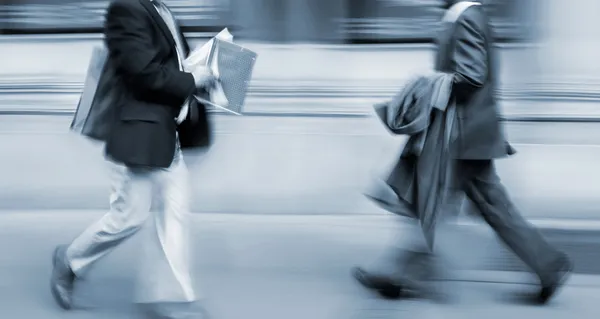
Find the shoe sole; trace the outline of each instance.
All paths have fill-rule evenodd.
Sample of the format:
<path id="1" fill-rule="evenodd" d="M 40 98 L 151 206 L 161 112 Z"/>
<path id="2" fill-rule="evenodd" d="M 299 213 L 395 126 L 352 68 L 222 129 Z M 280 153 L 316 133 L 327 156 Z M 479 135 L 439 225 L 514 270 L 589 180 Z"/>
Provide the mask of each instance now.
<path id="1" fill-rule="evenodd" d="M 386 285 L 383 287 L 378 287 L 365 278 L 365 272 L 359 269 L 354 269 L 352 272 L 354 279 L 358 281 L 362 286 L 368 289 L 376 292 L 382 297 L 388 299 L 400 299 L 402 296 L 402 288 L 398 286 L 392 284 Z"/>
<path id="2" fill-rule="evenodd" d="M 55 268 L 58 262 L 58 256 L 61 247 L 59 246 L 54 249 L 52 260 L 53 271 L 52 275 L 51 286 L 51 292 L 53 296 L 53 297 L 59 306 L 65 310 L 70 310 L 71 308 L 71 304 L 66 301 L 62 299 L 60 294 L 56 289 L 56 287 L 54 283 L 55 281 L 55 276 L 54 272 L 55 272 L 54 268 Z"/>
<path id="3" fill-rule="evenodd" d="M 539 299 L 537 304 L 544 305 L 545 305 L 549 303 L 558 293 L 564 286 L 570 277 L 572 273 L 574 266 L 571 262 L 566 267 L 566 269 L 561 272 L 562 274 L 555 284 L 554 285 L 554 289 L 551 294 L 548 295 L 548 297 Z"/>
<path id="4" fill-rule="evenodd" d="M 375 289 L 368 280 L 365 279 L 365 276 L 363 271 L 359 269 L 353 269 L 352 272 L 352 277 L 360 284 L 364 287 L 368 289 Z"/>
<path id="5" fill-rule="evenodd" d="M 565 284 L 568 280 L 572 274 L 572 273 L 574 266 L 571 264 L 569 264 L 568 268 L 565 270 L 560 278 L 557 283 L 554 291 L 544 302 L 544 304 L 548 303 L 559 291 L 559 290 L 563 288 Z"/>

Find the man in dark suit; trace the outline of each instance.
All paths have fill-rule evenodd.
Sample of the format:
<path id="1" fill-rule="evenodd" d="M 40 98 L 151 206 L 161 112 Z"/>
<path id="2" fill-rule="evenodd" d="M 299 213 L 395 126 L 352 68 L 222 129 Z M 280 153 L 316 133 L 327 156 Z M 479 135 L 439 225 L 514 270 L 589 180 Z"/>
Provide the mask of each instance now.
<path id="1" fill-rule="evenodd" d="M 454 199 L 458 192 L 463 193 L 474 203 L 480 214 L 506 245 L 538 275 L 541 285 L 539 293 L 534 296 L 537 302 L 546 303 L 563 283 L 572 266 L 567 256 L 547 243 L 538 231 L 525 220 L 512 202 L 496 172 L 494 161 L 514 154 L 514 149 L 507 143 L 498 114 L 497 99 L 495 93 L 498 87 L 496 58 L 493 48 L 493 37 L 487 17 L 480 3 L 451 0 L 446 1 L 448 11 L 444 18 L 442 32 L 438 39 L 438 50 L 435 62 L 436 71 L 454 74 L 453 93 L 458 116 L 453 129 L 455 136 L 451 151 L 455 163 L 453 187 Z M 405 279 L 397 280 L 388 275 L 374 274 L 359 268 L 353 274 L 364 285 L 386 294 L 399 295 L 403 284 L 410 286 L 416 279 L 407 270 L 401 275 Z M 408 264 L 426 260 L 431 257 L 425 252 L 416 253 L 402 253 L 398 258 L 406 269 L 410 269 Z M 455 10 L 461 7 L 463 11 Z"/>
<path id="2" fill-rule="evenodd" d="M 202 148 L 210 143 L 210 134 L 206 111 L 192 96 L 214 84 L 215 79 L 207 69 L 200 68 L 189 74 L 183 70 L 183 61 L 189 52 L 189 47 L 173 16 L 162 0 L 114 0 L 109 4 L 105 24 L 105 42 L 109 52 L 107 67 L 115 68 L 114 91 L 118 116 L 106 141 L 105 150 L 113 171 L 110 211 L 76 238 L 70 245 L 57 247 L 53 256 L 54 267 L 51 286 L 53 295 L 60 306 L 68 310 L 72 305 L 71 296 L 74 282 L 98 260 L 139 230 L 149 215 L 154 192 L 159 189 L 162 201 L 161 210 L 154 217 L 155 228 L 147 242 L 148 254 L 155 254 L 141 264 L 142 279 L 140 302 L 159 312 L 170 311 L 165 317 L 174 318 L 177 312 L 168 310 L 174 305 L 194 305 L 196 300 L 189 269 L 187 240 L 189 188 L 186 167 L 182 157 L 181 147 Z"/>

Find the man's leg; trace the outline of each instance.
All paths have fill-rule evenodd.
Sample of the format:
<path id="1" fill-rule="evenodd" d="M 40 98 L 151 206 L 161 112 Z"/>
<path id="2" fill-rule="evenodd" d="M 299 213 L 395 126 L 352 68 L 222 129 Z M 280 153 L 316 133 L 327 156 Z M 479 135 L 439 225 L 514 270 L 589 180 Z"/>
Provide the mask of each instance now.
<path id="1" fill-rule="evenodd" d="M 73 283 L 77 277 L 81 277 L 96 261 L 110 252 L 118 245 L 138 231 L 147 218 L 151 204 L 152 184 L 152 171 L 131 169 L 115 163 L 111 163 L 111 180 L 110 211 L 99 220 L 91 225 L 68 246 L 61 246 L 55 250 L 53 259 L 54 267 L 51 286 L 53 295 L 61 307 L 67 309 L 71 308 L 71 298 Z"/>
<path id="2" fill-rule="evenodd" d="M 154 227 L 150 229 L 148 240 L 145 244 L 144 251 L 145 255 L 139 273 L 137 302 L 141 304 L 146 310 L 155 315 L 158 313 L 166 318 L 177 318 L 182 317 L 186 314 L 201 311 L 197 306 L 197 296 L 194 290 L 191 272 L 190 243 L 191 237 L 189 203 L 189 192 L 190 186 L 187 168 L 178 149 L 173 163 L 170 168 L 162 171 L 158 177 L 162 195 L 163 205 L 155 214 Z"/>
<path id="3" fill-rule="evenodd" d="M 365 287 L 376 291 L 381 295 L 387 298 L 398 298 L 403 296 L 429 294 L 433 292 L 428 284 L 436 275 L 434 258 L 428 246 L 419 222 L 415 219 L 407 219 L 402 222 L 402 226 L 399 230 L 398 237 L 390 248 L 379 262 L 368 270 L 361 267 L 353 268 L 353 275 L 358 282 Z M 410 209 L 408 206 L 401 209 Z"/>
<path id="4" fill-rule="evenodd" d="M 395 298 L 403 296 L 403 292 L 415 292 L 419 295 L 428 295 L 438 298 L 443 296 L 434 290 L 438 288 L 431 282 L 444 278 L 448 270 L 439 262 L 440 256 L 435 256 L 428 246 L 419 222 L 415 219 L 403 223 L 400 237 L 384 257 L 383 267 L 379 266 L 369 270 L 359 267 L 353 269 L 353 275 L 363 286 L 378 291 L 382 296 Z M 464 181 L 463 175 L 451 175 L 451 183 L 443 209 L 438 217 L 435 239 L 439 232 L 451 227 L 452 222 L 456 219 L 461 212 L 465 197 L 462 185 Z M 399 205 L 383 206 L 389 211 L 405 216 L 413 215 L 407 211 L 414 209 L 401 201 Z M 436 239 L 435 243 L 441 242 Z"/>
<path id="5" fill-rule="evenodd" d="M 465 191 L 468 197 L 473 201 L 483 217 L 505 244 L 539 276 L 542 287 L 539 297 L 540 302 L 546 303 L 561 285 L 572 267 L 567 256 L 549 244 L 543 237 L 540 232 L 527 222 L 522 216 L 513 203 L 497 175 L 493 161 L 489 160 L 479 161 L 461 161 L 458 168 L 466 173 L 469 179 L 465 184 Z"/>

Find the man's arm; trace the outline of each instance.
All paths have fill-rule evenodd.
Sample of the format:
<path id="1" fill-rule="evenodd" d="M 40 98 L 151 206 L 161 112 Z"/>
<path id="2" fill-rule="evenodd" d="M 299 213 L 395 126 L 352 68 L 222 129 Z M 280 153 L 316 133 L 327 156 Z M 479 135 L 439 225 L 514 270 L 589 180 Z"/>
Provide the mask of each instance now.
<path id="1" fill-rule="evenodd" d="M 142 93 L 153 91 L 163 94 L 173 96 L 179 99 L 182 103 L 194 93 L 196 88 L 193 74 L 182 72 L 175 68 L 166 68 L 158 58 L 158 51 L 153 44 L 145 12 L 123 2 L 113 1 L 109 7 L 106 17 L 105 28 L 106 43 L 113 62 L 118 69 L 127 74 L 133 85 L 132 89 L 138 90 Z"/>
<path id="2" fill-rule="evenodd" d="M 457 23 L 456 30 L 456 41 L 452 57 L 454 66 L 454 94 L 460 99 L 468 97 L 474 91 L 482 87 L 488 79 L 488 53 L 486 50 L 486 39 L 484 31 L 485 23 L 485 18 L 479 8 L 471 8 L 464 12 L 462 16 Z"/>

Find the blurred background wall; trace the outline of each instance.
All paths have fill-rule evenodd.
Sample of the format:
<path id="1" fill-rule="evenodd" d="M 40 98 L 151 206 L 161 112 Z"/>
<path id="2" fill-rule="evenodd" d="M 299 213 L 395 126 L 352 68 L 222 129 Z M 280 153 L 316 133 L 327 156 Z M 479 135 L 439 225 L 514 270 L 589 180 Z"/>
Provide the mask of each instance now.
<path id="1" fill-rule="evenodd" d="M 231 28 L 238 41 L 259 53 L 246 106 L 247 117 L 214 116 L 217 144 L 202 167 L 193 172 L 195 182 L 193 211 L 288 214 L 363 214 L 373 212 L 373 205 L 361 195 L 365 181 L 372 176 L 374 167 L 384 167 L 379 162 L 400 148 L 402 140 L 389 138 L 386 131 L 370 117 L 372 104 L 391 97 L 410 74 L 431 70 L 433 45 L 402 45 L 403 43 L 432 43 L 442 12 L 440 0 L 166 0 L 195 43 L 201 43 L 225 26 Z M 600 80 L 599 47 L 595 40 L 600 30 L 600 0 L 485 0 L 499 43 L 501 105 L 509 138 L 516 145 L 520 155 L 498 164 L 500 174 L 527 218 L 598 219 L 600 167 L 596 164 L 600 155 Z M 100 149 L 68 133 L 68 125 L 78 100 L 93 47 L 100 44 L 103 20 L 108 0 L 0 0 L 0 144 L 4 150 L 0 165 L 0 210 L 39 209 L 106 209 L 107 183 Z M 600 241 L 584 232 L 578 241 L 558 231 L 568 251 L 581 257 L 577 264 L 600 269 L 600 261 L 588 261 Z M 293 45 L 297 42 L 341 45 Z M 394 45 L 360 45 L 381 43 Z"/>
<path id="2" fill-rule="evenodd" d="M 211 32 L 227 26 L 237 29 L 244 38 L 263 41 L 339 42 L 353 43 L 386 42 L 428 42 L 434 37 L 436 26 L 443 12 L 440 0 L 231 0 L 169 0 L 169 4 L 187 31 Z M 103 0 L 2 0 L 0 7 L 0 25 L 4 34 L 75 33 L 101 33 L 104 11 L 109 1 Z M 536 23 L 539 19 L 532 18 L 541 0 L 485 0 L 493 20 L 499 40 L 511 42 L 531 39 L 537 27 Z"/>
<path id="3" fill-rule="evenodd" d="M 539 70 L 538 76 L 546 82 L 555 84 L 568 83 L 577 87 L 586 86 L 599 86 L 600 65 L 597 61 L 600 51 L 600 47 L 597 42 L 600 35 L 600 19 L 597 18 L 600 11 L 600 1 L 594 0 L 544 0 L 538 8 L 540 20 L 540 31 L 538 39 L 540 44 L 538 56 L 539 62 L 544 67 Z M 552 87 L 546 88 L 553 91 Z"/>

